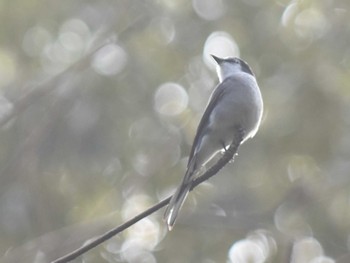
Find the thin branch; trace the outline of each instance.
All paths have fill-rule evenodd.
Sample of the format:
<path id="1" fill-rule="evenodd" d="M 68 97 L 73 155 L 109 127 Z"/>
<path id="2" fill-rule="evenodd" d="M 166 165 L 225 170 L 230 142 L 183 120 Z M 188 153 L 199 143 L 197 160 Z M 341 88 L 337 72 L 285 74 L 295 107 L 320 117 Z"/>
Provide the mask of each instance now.
<path id="1" fill-rule="evenodd" d="M 72 252 L 62 257 L 51 262 L 52 263 L 65 263 L 71 261 L 81 255 L 93 248 L 99 245 L 103 242 L 111 238 L 146 217 L 168 204 L 172 196 L 170 196 L 148 209 L 126 222 L 120 225 L 100 236 L 95 238 L 95 239 Z M 201 183 L 207 180 L 214 175 L 220 170 L 231 160 L 233 160 L 234 155 L 237 153 L 239 146 L 242 141 L 243 135 L 243 131 L 239 129 L 240 132 L 237 134 L 232 143 L 219 160 L 209 169 L 202 175 L 194 180 L 190 191 L 192 190 Z"/>
<path id="2" fill-rule="evenodd" d="M 144 218 L 158 210 L 170 202 L 171 197 L 169 197 L 150 208 L 141 213 L 130 220 L 109 231 L 86 244 L 72 252 L 52 262 L 53 263 L 63 263 L 68 262 L 72 260 L 100 244 L 116 235 L 139 221 Z"/>

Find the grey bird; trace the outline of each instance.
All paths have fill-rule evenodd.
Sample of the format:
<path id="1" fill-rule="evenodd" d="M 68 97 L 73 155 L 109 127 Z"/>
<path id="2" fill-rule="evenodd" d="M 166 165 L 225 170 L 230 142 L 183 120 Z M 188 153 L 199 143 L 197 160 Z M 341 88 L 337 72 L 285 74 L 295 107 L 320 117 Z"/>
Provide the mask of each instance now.
<path id="1" fill-rule="evenodd" d="M 259 127 L 261 121 L 263 110 L 263 102 L 260 90 L 254 74 L 248 64 L 244 61 L 238 58 L 229 57 L 224 59 L 211 55 L 217 64 L 217 72 L 220 82 L 211 94 L 210 98 L 199 124 L 192 146 L 187 166 L 187 170 L 180 185 L 171 199 L 164 215 L 165 220 L 169 230 L 173 228 L 179 212 L 192 185 L 193 180 L 197 177 L 200 169 L 218 153 L 224 151 L 231 144 L 238 133 L 242 134 L 242 140 L 237 144 L 241 144 L 255 135 Z"/>

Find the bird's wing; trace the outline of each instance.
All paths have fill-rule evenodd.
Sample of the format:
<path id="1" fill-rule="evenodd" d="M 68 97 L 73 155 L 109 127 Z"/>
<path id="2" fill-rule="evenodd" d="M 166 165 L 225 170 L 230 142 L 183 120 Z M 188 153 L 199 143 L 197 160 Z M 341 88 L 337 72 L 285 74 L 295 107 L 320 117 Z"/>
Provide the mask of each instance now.
<path id="1" fill-rule="evenodd" d="M 220 83 L 216 88 L 212 94 L 208 104 L 205 110 L 201 120 L 197 129 L 196 136 L 195 136 L 190 155 L 185 176 L 184 176 L 180 185 L 177 189 L 170 201 L 168 206 L 165 212 L 164 217 L 168 225 L 169 230 L 171 230 L 174 224 L 180 209 L 185 200 L 186 197 L 191 188 L 192 178 L 193 173 L 196 169 L 196 161 L 194 155 L 198 142 L 199 144 L 200 139 L 207 131 L 207 127 L 211 113 L 217 104 L 225 94 L 227 89 L 227 85 L 221 85 L 224 83 Z"/>
<path id="2" fill-rule="evenodd" d="M 206 132 L 207 127 L 211 113 L 215 107 L 227 91 L 229 85 L 224 85 L 226 84 L 224 83 L 228 81 L 228 79 L 226 79 L 216 87 L 210 98 L 209 102 L 206 108 L 198 126 L 196 134 L 194 139 L 189 157 L 188 164 L 188 168 L 190 164 L 194 155 L 195 150 L 198 145 L 198 143 L 203 134 L 207 133 Z"/>

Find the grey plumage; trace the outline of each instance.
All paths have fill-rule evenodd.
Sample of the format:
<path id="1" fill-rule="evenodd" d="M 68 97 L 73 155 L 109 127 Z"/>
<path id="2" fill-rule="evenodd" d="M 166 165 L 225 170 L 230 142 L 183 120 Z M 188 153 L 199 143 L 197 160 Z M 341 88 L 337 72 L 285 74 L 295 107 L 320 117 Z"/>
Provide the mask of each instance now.
<path id="1" fill-rule="evenodd" d="M 164 215 L 169 230 L 171 230 L 175 223 L 179 212 L 190 189 L 197 172 L 203 166 L 216 154 L 230 145 L 235 137 L 235 133 L 239 132 L 237 127 L 243 130 L 244 134 L 242 141 L 237 143 L 242 143 L 255 135 L 259 127 L 263 110 L 263 103 L 260 91 L 254 75 L 247 63 L 240 59 L 236 58 L 229 58 L 223 59 L 213 56 L 218 65 L 218 74 L 220 82 L 213 92 L 198 127 L 191 150 L 186 172 L 181 183 L 169 203 Z"/>

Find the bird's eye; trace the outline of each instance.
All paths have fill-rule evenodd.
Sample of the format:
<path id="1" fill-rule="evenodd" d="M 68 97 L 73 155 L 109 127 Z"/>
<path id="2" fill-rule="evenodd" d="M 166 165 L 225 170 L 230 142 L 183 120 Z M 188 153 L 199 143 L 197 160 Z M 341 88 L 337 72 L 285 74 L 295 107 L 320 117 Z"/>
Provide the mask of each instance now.
<path id="1" fill-rule="evenodd" d="M 236 59 L 232 58 L 231 58 L 227 60 L 227 62 L 237 64 L 238 62 Z"/>

